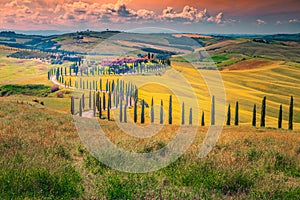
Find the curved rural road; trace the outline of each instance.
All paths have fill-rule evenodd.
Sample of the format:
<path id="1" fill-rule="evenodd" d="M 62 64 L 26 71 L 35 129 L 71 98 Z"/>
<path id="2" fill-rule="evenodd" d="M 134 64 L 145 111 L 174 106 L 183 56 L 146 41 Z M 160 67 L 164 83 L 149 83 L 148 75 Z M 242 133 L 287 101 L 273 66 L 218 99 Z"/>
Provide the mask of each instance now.
<path id="1" fill-rule="evenodd" d="M 93 110 L 89 110 L 87 111 L 83 111 L 82 113 L 82 117 L 87 118 L 95 118 L 94 116 L 94 112 Z M 65 88 L 65 86 L 66 85 L 62 84 L 56 80 L 55 76 L 51 76 L 50 79 L 51 82 L 57 85 L 61 86 Z M 74 89 L 78 89 L 74 87 L 69 87 L 67 88 Z M 112 107 L 111 110 L 116 109 L 117 109 L 116 107 Z M 103 92 L 108 93 L 105 91 L 97 91 L 99 92 Z M 86 91 L 90 91 L 89 89 L 85 89 Z M 124 104 L 123 109 L 125 106 Z M 125 98 L 127 97 L 125 96 L 124 96 Z M 131 102 L 134 103 L 134 101 Z"/>

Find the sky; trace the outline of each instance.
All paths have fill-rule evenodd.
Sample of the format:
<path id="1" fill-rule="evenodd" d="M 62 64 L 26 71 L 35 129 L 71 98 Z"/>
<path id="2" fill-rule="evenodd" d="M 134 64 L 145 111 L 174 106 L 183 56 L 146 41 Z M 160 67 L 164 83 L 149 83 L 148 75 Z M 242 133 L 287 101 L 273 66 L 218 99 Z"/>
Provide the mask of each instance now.
<path id="1" fill-rule="evenodd" d="M 164 30 L 173 30 L 179 32 L 191 32 L 207 34 L 211 33 L 220 34 L 258 34 L 281 33 L 300 33 L 300 0 L 199 0 L 89 0 L 1 0 L 0 5 L 0 30 L 15 30 L 24 31 L 47 30 L 67 31 L 90 30 L 100 31 L 105 29 L 127 31 L 144 30 L 145 27 L 154 27 L 161 32 L 168 32 Z"/>

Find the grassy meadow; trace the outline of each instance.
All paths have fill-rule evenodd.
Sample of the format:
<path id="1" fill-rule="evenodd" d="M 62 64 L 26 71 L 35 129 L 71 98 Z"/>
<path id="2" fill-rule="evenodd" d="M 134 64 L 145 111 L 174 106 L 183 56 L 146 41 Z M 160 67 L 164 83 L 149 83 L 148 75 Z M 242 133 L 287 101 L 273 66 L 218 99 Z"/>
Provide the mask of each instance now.
<path id="1" fill-rule="evenodd" d="M 216 146 L 209 155 L 202 159 L 198 157 L 198 151 L 208 128 L 198 128 L 195 140 L 186 153 L 178 160 L 167 167 L 154 172 L 143 174 L 133 174 L 121 172 L 111 169 L 102 164 L 90 155 L 82 144 L 78 136 L 71 116 L 25 104 L 1 101 L 0 106 L 1 121 L 0 126 L 0 175 L 0 199 L 7 199 L 161 199 L 282 199 L 298 199 L 300 195 L 300 186 L 299 182 L 300 172 L 300 131 L 291 132 L 283 130 L 260 129 L 245 127 L 225 127 Z M 169 142 L 175 134 L 176 126 L 166 125 L 158 135 L 149 139 L 138 139 L 121 132 L 114 122 L 101 121 L 102 126 L 108 134 L 109 139 L 120 147 L 137 152 L 149 152 L 160 148 Z"/>

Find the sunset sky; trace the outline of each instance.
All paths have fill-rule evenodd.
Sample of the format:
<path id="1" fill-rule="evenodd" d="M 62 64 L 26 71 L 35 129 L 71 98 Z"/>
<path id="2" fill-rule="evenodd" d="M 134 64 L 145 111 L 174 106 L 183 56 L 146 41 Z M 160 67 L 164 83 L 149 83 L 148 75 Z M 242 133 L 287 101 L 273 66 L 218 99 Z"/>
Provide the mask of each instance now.
<path id="1" fill-rule="evenodd" d="M 291 33 L 300 32 L 300 0 L 245 0 L 241 1 L 233 0 L 147 0 L 83 0 L 1 0 L 0 5 L 0 30 L 48 30 L 71 31 L 90 29 L 93 30 L 104 30 L 107 28 L 113 30 L 125 30 L 129 31 L 137 28 L 152 27 L 158 27 L 166 29 L 172 29 L 181 32 L 216 33 Z"/>

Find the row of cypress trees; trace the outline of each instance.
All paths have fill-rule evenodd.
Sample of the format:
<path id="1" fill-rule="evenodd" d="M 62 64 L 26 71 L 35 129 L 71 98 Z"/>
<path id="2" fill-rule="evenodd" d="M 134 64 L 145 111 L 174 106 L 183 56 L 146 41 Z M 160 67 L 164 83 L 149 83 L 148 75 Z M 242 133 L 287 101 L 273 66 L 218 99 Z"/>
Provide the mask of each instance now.
<path id="1" fill-rule="evenodd" d="M 94 98 L 92 98 L 92 94 L 90 90 L 89 97 L 89 107 L 91 110 L 92 103 L 91 99 L 94 99 L 93 105 L 94 115 L 95 117 L 96 113 L 95 108 L 98 107 L 99 116 L 101 119 L 102 115 L 102 110 L 108 109 L 108 119 L 110 119 L 110 114 L 111 104 L 112 100 L 110 91 L 108 94 L 108 102 L 106 108 L 106 95 L 107 94 L 103 93 L 102 101 L 99 93 L 95 94 L 94 91 Z M 119 115 L 120 122 L 127 122 L 127 112 L 128 102 L 123 106 L 123 99 L 119 97 L 119 103 L 120 117 Z M 261 112 L 260 127 L 266 127 L 266 97 L 264 97 L 262 101 Z M 289 111 L 289 116 L 288 129 L 293 131 L 293 97 L 291 97 Z M 168 120 L 168 124 L 173 124 L 173 115 L 172 113 L 173 109 L 173 105 L 172 96 L 171 94 L 169 99 Z M 138 95 L 137 89 L 135 93 L 134 108 L 134 122 L 137 123 L 138 119 Z M 211 125 L 215 125 L 215 98 L 213 95 L 212 99 L 211 118 Z M 234 125 L 237 126 L 239 125 L 239 103 L 237 100 L 235 107 L 235 114 Z M 278 121 L 278 129 L 282 128 L 283 113 L 282 104 L 279 108 Z M 256 128 L 257 120 L 257 111 L 256 104 L 254 104 L 253 109 L 252 126 Z M 143 99 L 141 102 L 141 123 L 144 124 L 145 122 L 145 102 Z M 154 100 L 152 96 L 150 111 L 150 118 L 152 125 L 154 122 Z M 229 103 L 228 107 L 226 125 L 229 126 L 231 125 L 231 106 Z M 80 100 L 80 104 L 79 115 L 81 116 L 85 105 L 84 98 L 84 93 Z M 182 103 L 182 109 L 181 124 L 184 125 L 185 123 L 185 105 L 186 104 Z M 163 102 L 161 99 L 160 118 L 160 124 L 163 124 L 164 120 L 163 117 Z M 74 116 L 74 97 L 71 97 L 71 112 Z M 191 107 L 189 113 L 189 124 L 192 125 L 192 120 L 193 112 Z M 205 115 L 202 111 L 201 124 L 203 127 L 205 124 Z M 101 105 L 101 101 L 104 103 Z"/>

